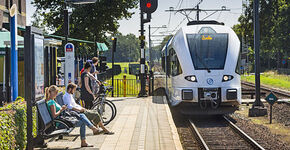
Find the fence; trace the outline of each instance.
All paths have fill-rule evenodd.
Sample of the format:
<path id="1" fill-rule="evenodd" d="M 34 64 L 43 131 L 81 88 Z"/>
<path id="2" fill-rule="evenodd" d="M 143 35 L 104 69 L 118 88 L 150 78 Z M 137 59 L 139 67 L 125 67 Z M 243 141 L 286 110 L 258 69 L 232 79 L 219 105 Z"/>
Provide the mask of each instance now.
<path id="1" fill-rule="evenodd" d="M 134 97 L 138 96 L 138 94 L 140 90 L 141 85 L 140 80 L 132 79 L 114 79 L 114 87 L 113 89 L 114 93 L 114 97 Z M 107 80 L 107 83 L 110 85 L 112 85 L 112 80 Z M 111 92 L 107 95 L 111 96 Z"/>

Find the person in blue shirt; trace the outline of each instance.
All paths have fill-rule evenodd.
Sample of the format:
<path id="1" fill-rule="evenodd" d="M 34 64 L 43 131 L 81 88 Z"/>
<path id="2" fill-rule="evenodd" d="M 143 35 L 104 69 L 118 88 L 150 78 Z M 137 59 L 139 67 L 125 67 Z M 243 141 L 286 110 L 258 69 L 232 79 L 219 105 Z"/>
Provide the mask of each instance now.
<path id="1" fill-rule="evenodd" d="M 52 117 L 55 118 L 59 117 L 63 111 L 67 109 L 67 106 L 64 105 L 62 106 L 55 102 L 55 99 L 59 91 L 57 86 L 53 85 L 45 89 L 45 99 L 49 109 L 48 109 Z M 93 146 L 88 144 L 85 137 L 86 135 L 86 126 L 87 126 L 92 130 L 94 135 L 99 134 L 99 130 L 93 125 L 84 114 L 80 114 L 80 115 L 84 115 L 80 117 L 79 121 L 76 126 L 80 126 L 81 143 L 81 147 L 93 147 Z M 61 126 L 60 124 L 59 126 Z"/>

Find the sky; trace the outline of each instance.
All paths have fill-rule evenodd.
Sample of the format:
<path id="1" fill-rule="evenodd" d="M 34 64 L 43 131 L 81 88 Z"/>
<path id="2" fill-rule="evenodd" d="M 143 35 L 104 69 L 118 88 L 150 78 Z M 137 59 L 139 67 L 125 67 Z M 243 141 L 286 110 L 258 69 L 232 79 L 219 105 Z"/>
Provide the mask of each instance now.
<path id="1" fill-rule="evenodd" d="M 220 22 L 224 22 L 226 26 L 232 27 L 234 25 L 238 23 L 238 18 L 242 12 L 242 0 L 158 0 L 158 9 L 152 14 L 152 18 L 151 22 L 145 24 L 145 36 L 148 37 L 148 26 L 149 24 L 153 27 L 159 27 L 165 25 L 167 26 L 167 28 L 161 29 L 155 30 L 157 29 L 152 29 L 153 35 L 175 33 L 170 31 L 178 30 L 180 27 L 185 26 L 188 21 L 185 18 L 185 16 L 179 13 L 171 12 L 165 12 L 165 10 L 169 10 L 169 7 L 173 7 L 174 9 L 185 8 L 191 8 L 195 7 L 198 2 L 201 1 L 203 2 L 200 4 L 200 9 L 220 9 L 224 6 L 232 11 L 218 12 L 206 19 L 209 20 L 216 20 Z M 136 13 L 128 20 L 124 19 L 119 21 L 120 26 L 118 31 L 125 35 L 131 33 L 135 34 L 137 36 L 141 35 L 139 34 L 140 27 L 140 18 L 139 9 L 131 9 L 130 12 Z M 31 17 L 36 9 L 30 4 L 32 0 L 27 0 L 27 25 L 31 25 Z M 211 12 L 200 12 L 200 20 L 207 16 L 211 14 Z M 196 16 L 196 12 L 192 12 L 189 16 L 190 18 L 195 19 Z M 158 41 L 154 41 L 153 44 L 158 44 Z M 152 40 L 158 40 L 159 36 Z"/>

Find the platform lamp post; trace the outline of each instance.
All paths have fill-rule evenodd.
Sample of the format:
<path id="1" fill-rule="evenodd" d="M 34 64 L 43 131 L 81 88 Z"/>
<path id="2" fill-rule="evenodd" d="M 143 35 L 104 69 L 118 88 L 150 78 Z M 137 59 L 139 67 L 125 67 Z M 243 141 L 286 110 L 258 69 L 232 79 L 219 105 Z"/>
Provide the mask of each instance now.
<path id="1" fill-rule="evenodd" d="M 68 6 L 67 8 L 68 4 L 78 4 L 80 5 L 85 4 L 89 4 L 94 3 L 98 0 L 65 0 L 64 18 L 64 24 L 65 44 L 69 43 L 68 42 L 69 32 L 69 17 Z"/>
<path id="2" fill-rule="evenodd" d="M 65 47 L 66 47 L 66 45 L 68 44 L 69 32 L 70 34 L 69 29 L 69 16 L 68 5 L 71 4 L 77 4 L 75 5 L 79 4 L 77 5 L 88 4 L 94 3 L 98 0 L 65 0 L 64 18 L 64 29 L 65 41 L 65 45 L 64 43 Z M 76 78 L 75 77 L 73 74 L 72 77 L 73 75 L 72 79 Z M 67 79 L 64 80 L 67 81 Z M 63 48 L 65 49 L 67 48 Z M 74 81 L 73 79 L 72 81 Z M 67 83 L 66 81 L 65 83 Z"/>

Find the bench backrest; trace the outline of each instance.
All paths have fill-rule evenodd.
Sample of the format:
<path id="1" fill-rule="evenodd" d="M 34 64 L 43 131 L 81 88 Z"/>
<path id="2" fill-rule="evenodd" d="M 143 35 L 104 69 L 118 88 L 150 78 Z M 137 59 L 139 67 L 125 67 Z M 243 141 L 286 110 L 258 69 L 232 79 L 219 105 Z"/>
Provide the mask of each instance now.
<path id="1" fill-rule="evenodd" d="M 64 104 L 63 99 L 63 93 L 61 92 L 57 95 L 56 99 L 57 103 L 61 106 L 65 105 Z"/>
<path id="2" fill-rule="evenodd" d="M 45 100 L 41 100 L 36 102 L 38 111 L 42 119 L 45 126 L 46 126 L 51 123 L 53 119 L 52 118 L 48 110 L 48 108 Z"/>

